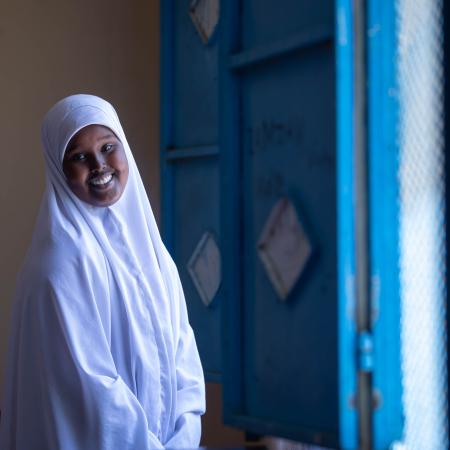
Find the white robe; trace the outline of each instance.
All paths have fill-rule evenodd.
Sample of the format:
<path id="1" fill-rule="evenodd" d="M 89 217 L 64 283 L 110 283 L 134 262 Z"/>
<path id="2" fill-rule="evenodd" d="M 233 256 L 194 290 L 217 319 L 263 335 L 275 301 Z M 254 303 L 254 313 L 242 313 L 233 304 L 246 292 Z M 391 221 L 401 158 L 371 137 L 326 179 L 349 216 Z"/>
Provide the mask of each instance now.
<path id="1" fill-rule="evenodd" d="M 176 266 L 162 243 L 139 173 L 115 111 L 107 101 L 89 95 L 75 95 L 59 101 L 49 112 L 43 122 L 42 135 L 47 174 L 47 184 L 28 254 L 18 278 L 11 329 L 0 429 L 0 450 L 111 450 L 177 448 L 197 448 L 200 438 L 200 415 L 205 411 L 204 378 L 193 332 L 188 321 L 185 301 Z M 71 137 L 82 128 L 91 124 L 105 125 L 113 131 L 123 143 L 129 166 L 129 177 L 123 195 L 114 205 L 104 208 L 91 206 L 78 199 L 67 186 L 62 168 L 64 151 Z"/>

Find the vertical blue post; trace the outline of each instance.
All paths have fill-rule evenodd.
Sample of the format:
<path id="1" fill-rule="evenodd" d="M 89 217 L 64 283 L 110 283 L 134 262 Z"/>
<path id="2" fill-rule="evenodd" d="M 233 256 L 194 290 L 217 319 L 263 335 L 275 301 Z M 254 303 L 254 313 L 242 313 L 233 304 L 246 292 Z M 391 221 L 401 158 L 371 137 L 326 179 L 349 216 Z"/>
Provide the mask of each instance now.
<path id="1" fill-rule="evenodd" d="M 395 11 L 395 4 L 378 0 L 367 0 L 367 68 L 369 193 L 371 294 L 374 353 L 373 386 L 374 390 L 373 445 L 374 449 L 386 449 L 396 440 L 401 438 L 403 423 L 400 354 L 400 309 L 398 253 L 399 234 L 398 219 L 398 180 L 397 115 Z M 357 448 L 357 414 L 351 403 L 356 391 L 356 367 L 355 286 L 355 252 L 353 212 L 354 204 L 353 133 L 353 40 L 352 5 L 351 0 L 337 0 L 337 38 L 338 152 L 338 192 L 339 306 L 340 366 L 340 424 L 341 446 L 346 449 Z"/>
<path id="2" fill-rule="evenodd" d="M 244 387 L 242 373 L 243 356 L 242 351 L 242 287 L 242 230 L 237 215 L 241 215 L 242 205 L 242 195 L 240 151 L 240 123 L 238 83 L 236 75 L 231 72 L 229 64 L 230 55 L 238 50 L 239 40 L 239 14 L 240 0 L 229 0 L 221 3 L 219 58 L 219 121 L 220 171 L 221 231 L 222 267 L 222 337 L 223 371 L 223 416 L 225 424 L 242 425 L 238 417 L 243 411 Z"/>
<path id="3" fill-rule="evenodd" d="M 370 249 L 372 320 L 374 351 L 373 387 L 376 401 L 373 423 L 375 449 L 388 449 L 392 442 L 401 438 L 403 423 L 400 354 L 400 305 L 399 268 L 398 174 L 398 146 L 397 142 L 398 102 L 396 75 L 396 55 L 395 2 L 387 2 L 383 0 L 369 0 L 368 5 L 367 29 L 368 71 L 368 118 L 369 179 L 370 201 Z"/>
<path id="4" fill-rule="evenodd" d="M 355 343 L 356 339 L 355 302 L 355 229 L 353 209 L 354 205 L 353 122 L 353 30 L 351 0 L 338 0 L 336 13 L 337 23 L 336 55 L 337 61 L 337 178 L 338 231 L 337 235 L 338 243 L 338 289 L 339 333 L 339 374 L 340 444 L 343 449 L 356 449 L 358 440 L 357 431 L 356 394 L 357 390 L 356 381 L 357 372 Z"/>

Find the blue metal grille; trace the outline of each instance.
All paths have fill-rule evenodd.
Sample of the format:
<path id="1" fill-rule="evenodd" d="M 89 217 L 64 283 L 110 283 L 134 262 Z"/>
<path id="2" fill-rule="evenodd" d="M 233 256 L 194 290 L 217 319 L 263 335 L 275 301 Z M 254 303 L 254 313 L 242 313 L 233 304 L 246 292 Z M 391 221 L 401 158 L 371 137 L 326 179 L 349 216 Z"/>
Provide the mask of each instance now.
<path id="1" fill-rule="evenodd" d="M 404 436 L 402 442 L 395 446 L 400 449 L 419 449 L 438 450 L 448 448 L 447 411 L 447 391 L 445 309 L 446 288 L 445 283 L 445 239 L 443 125 L 443 57 L 442 50 L 443 20 L 441 0 L 397 0 L 399 107 L 399 146 L 400 150 L 399 173 L 400 197 L 400 272 L 402 312 L 401 330 L 403 387 L 403 401 L 405 416 Z"/>

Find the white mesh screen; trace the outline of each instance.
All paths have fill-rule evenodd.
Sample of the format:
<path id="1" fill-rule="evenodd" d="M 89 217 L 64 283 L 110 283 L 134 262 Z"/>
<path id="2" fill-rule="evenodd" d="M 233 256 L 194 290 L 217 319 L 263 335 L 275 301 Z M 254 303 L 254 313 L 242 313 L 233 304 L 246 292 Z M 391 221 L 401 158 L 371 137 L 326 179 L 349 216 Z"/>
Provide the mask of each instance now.
<path id="1" fill-rule="evenodd" d="M 443 67 L 442 38 L 443 28 L 442 2 L 438 0 L 397 0 L 398 60 L 398 75 L 400 110 L 399 142 L 400 146 L 399 176 L 400 190 L 400 252 L 402 317 L 401 328 L 402 342 L 403 401 L 405 414 L 404 437 L 402 443 L 396 444 L 396 448 L 432 450 L 448 449 L 447 410 L 446 395 L 447 391 L 445 309 L 446 290 L 445 281 L 444 179 L 443 128 Z"/>

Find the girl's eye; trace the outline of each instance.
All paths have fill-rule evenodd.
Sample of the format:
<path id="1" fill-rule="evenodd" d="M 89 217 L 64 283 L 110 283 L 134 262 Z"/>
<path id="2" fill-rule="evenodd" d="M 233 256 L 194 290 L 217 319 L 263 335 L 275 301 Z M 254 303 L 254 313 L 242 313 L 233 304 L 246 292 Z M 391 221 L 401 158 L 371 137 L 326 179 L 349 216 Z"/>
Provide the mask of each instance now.
<path id="1" fill-rule="evenodd" d="M 86 157 L 83 153 L 75 153 L 77 154 L 73 154 L 70 158 L 70 160 L 76 162 L 83 161 L 87 158 Z"/>
<path id="2" fill-rule="evenodd" d="M 108 152 L 112 150 L 113 148 L 113 144 L 105 144 L 102 149 L 103 152 Z"/>

